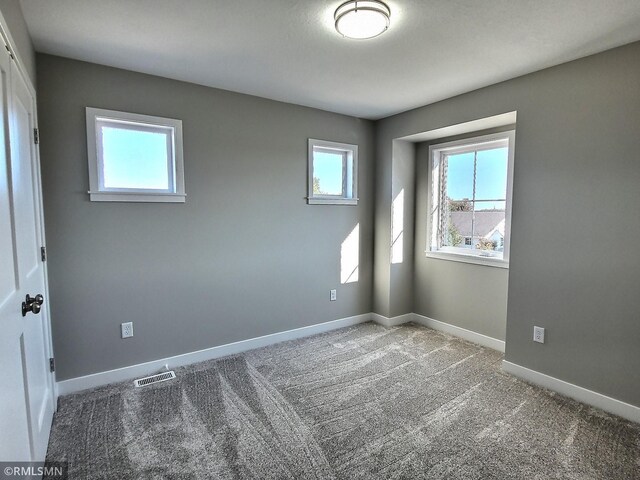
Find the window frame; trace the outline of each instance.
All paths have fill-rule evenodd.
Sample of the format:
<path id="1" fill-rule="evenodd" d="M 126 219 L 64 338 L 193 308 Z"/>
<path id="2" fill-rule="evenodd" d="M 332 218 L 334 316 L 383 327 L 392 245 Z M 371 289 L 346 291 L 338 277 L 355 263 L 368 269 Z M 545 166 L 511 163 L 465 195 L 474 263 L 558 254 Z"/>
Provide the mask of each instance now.
<path id="1" fill-rule="evenodd" d="M 359 199 L 357 195 L 358 157 L 358 145 L 327 141 L 309 138 L 308 141 L 308 193 L 307 200 L 308 204 L 357 205 Z M 343 159 L 342 184 L 342 195 L 314 194 L 313 189 L 314 167 L 314 152 L 317 150 L 333 154 L 342 153 Z"/>
<path id="2" fill-rule="evenodd" d="M 184 203 L 186 198 L 184 182 L 184 173 L 182 125 L 182 120 L 90 107 L 86 107 L 87 146 L 90 189 L 88 193 L 91 201 L 122 202 L 148 202 L 171 203 Z M 119 124 L 126 125 L 128 130 L 134 130 L 144 132 L 161 132 L 167 134 L 167 164 L 169 184 L 169 189 L 122 188 L 104 187 L 104 161 L 102 153 L 102 128 L 103 124 Z"/>
<path id="3" fill-rule="evenodd" d="M 502 132 L 465 138 L 449 142 L 434 144 L 429 146 L 428 169 L 427 222 L 426 249 L 425 253 L 427 257 L 495 267 L 509 268 L 512 207 L 513 175 L 513 169 L 515 153 L 515 130 L 508 130 Z M 439 205 L 434 205 L 436 192 L 440 196 L 441 188 L 438 178 L 434 175 L 444 155 L 448 155 L 496 148 L 500 142 L 506 142 L 508 148 L 507 177 L 505 208 L 505 228 L 503 253 L 502 258 L 483 255 L 481 251 L 470 249 L 444 246 L 437 249 L 437 224 L 440 214 Z"/>

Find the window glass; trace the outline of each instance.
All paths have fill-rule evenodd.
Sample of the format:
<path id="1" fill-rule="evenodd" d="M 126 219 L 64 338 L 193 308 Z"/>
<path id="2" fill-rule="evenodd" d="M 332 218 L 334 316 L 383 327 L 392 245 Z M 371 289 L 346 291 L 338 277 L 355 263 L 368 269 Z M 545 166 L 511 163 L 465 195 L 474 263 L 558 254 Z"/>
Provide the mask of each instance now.
<path id="1" fill-rule="evenodd" d="M 102 132 L 102 156 L 104 187 L 108 189 L 151 189 L 169 191 L 172 187 L 169 176 L 171 165 L 167 146 L 170 145 L 168 132 L 150 132 L 120 127 L 103 125 L 101 128 Z"/>
<path id="2" fill-rule="evenodd" d="M 313 168 L 313 193 L 321 195 L 343 195 L 344 173 L 344 154 L 329 152 L 318 149 L 314 149 Z"/>
<path id="3" fill-rule="evenodd" d="M 307 203 L 312 204 L 324 204 L 357 205 L 357 171 L 358 149 L 357 145 L 346 144 L 321 140 L 308 139 L 308 192 Z"/>
<path id="4" fill-rule="evenodd" d="M 470 153 L 447 155 L 446 184 L 447 196 L 452 199 L 469 199 L 473 197 L 474 160 L 474 155 L 471 151 Z"/>
<path id="5" fill-rule="evenodd" d="M 184 203 L 186 197 L 184 183 L 184 167 L 182 143 L 182 120 L 133 113 L 86 107 L 87 146 L 89 178 L 89 197 L 91 201 L 110 202 L 141 202 Z"/>
<path id="6" fill-rule="evenodd" d="M 514 155 L 510 150 L 514 136 L 512 132 L 452 142 L 430 147 L 432 181 L 430 234 L 428 252 L 441 252 L 449 254 L 471 255 L 477 257 L 493 257 L 497 259 L 508 259 L 508 237 L 509 233 L 508 202 L 510 162 Z"/>
<path id="7" fill-rule="evenodd" d="M 508 147 L 477 151 L 476 171 L 476 199 L 506 199 L 507 180 Z"/>

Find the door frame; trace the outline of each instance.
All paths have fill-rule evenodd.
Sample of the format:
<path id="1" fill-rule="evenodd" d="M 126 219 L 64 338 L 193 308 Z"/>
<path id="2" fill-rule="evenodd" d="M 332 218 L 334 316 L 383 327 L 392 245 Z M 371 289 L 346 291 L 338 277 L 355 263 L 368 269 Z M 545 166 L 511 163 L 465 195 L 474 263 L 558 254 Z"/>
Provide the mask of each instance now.
<path id="1" fill-rule="evenodd" d="M 20 75 L 33 99 L 33 110 L 31 114 L 33 118 L 33 127 L 39 130 L 38 119 L 36 90 L 27 72 L 23 62 L 15 46 L 16 44 L 12 37 L 6 20 L 0 11 L 0 35 L 7 46 L 18 75 Z M 34 189 L 37 193 L 38 199 L 39 217 L 37 226 L 40 230 L 42 245 L 46 250 L 46 242 L 42 182 L 39 145 L 32 141 L 31 146 Z M 44 289 L 43 295 L 45 304 L 43 320 L 44 324 L 45 346 L 45 359 L 54 358 L 53 349 L 48 280 L 48 261 L 43 261 Z M 53 392 L 52 399 L 54 413 L 57 409 L 58 389 L 54 371 L 48 375 L 49 386 Z"/>

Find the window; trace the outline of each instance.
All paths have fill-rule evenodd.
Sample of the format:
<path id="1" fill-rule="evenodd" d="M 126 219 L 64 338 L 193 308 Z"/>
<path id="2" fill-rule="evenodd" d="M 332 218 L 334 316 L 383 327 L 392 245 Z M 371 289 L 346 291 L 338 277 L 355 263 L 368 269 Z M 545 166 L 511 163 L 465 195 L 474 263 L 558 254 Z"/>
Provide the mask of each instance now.
<path id="1" fill-rule="evenodd" d="M 90 182 L 90 201 L 159 202 L 185 202 L 182 144 L 182 122 L 178 120 L 87 107 L 86 111 L 88 155 Z"/>
<path id="2" fill-rule="evenodd" d="M 308 146 L 308 204 L 332 204 L 357 205 L 357 166 L 358 146 L 312 139 L 309 139 Z"/>
<path id="3" fill-rule="evenodd" d="M 432 191 L 430 195 L 430 216 L 427 255 L 435 257 L 506 267 L 508 263 L 513 159 L 514 131 L 506 132 L 430 146 L 430 170 Z"/>

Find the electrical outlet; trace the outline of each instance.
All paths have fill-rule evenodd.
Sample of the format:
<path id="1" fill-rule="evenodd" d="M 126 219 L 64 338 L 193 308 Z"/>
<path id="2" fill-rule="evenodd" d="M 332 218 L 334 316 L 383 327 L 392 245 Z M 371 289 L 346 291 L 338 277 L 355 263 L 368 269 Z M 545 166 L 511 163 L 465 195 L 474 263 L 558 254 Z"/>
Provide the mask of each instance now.
<path id="1" fill-rule="evenodd" d="M 330 289 L 330 301 L 336 301 L 337 299 L 337 291 L 336 289 L 332 289 L 331 291 Z"/>
<path id="2" fill-rule="evenodd" d="M 545 329 L 542 327 L 534 326 L 534 331 L 533 340 L 534 342 L 543 343 L 545 342 Z"/>
<path id="3" fill-rule="evenodd" d="M 133 337 L 134 333 L 133 332 L 133 323 L 131 322 L 121 323 L 121 338 L 126 338 Z"/>

